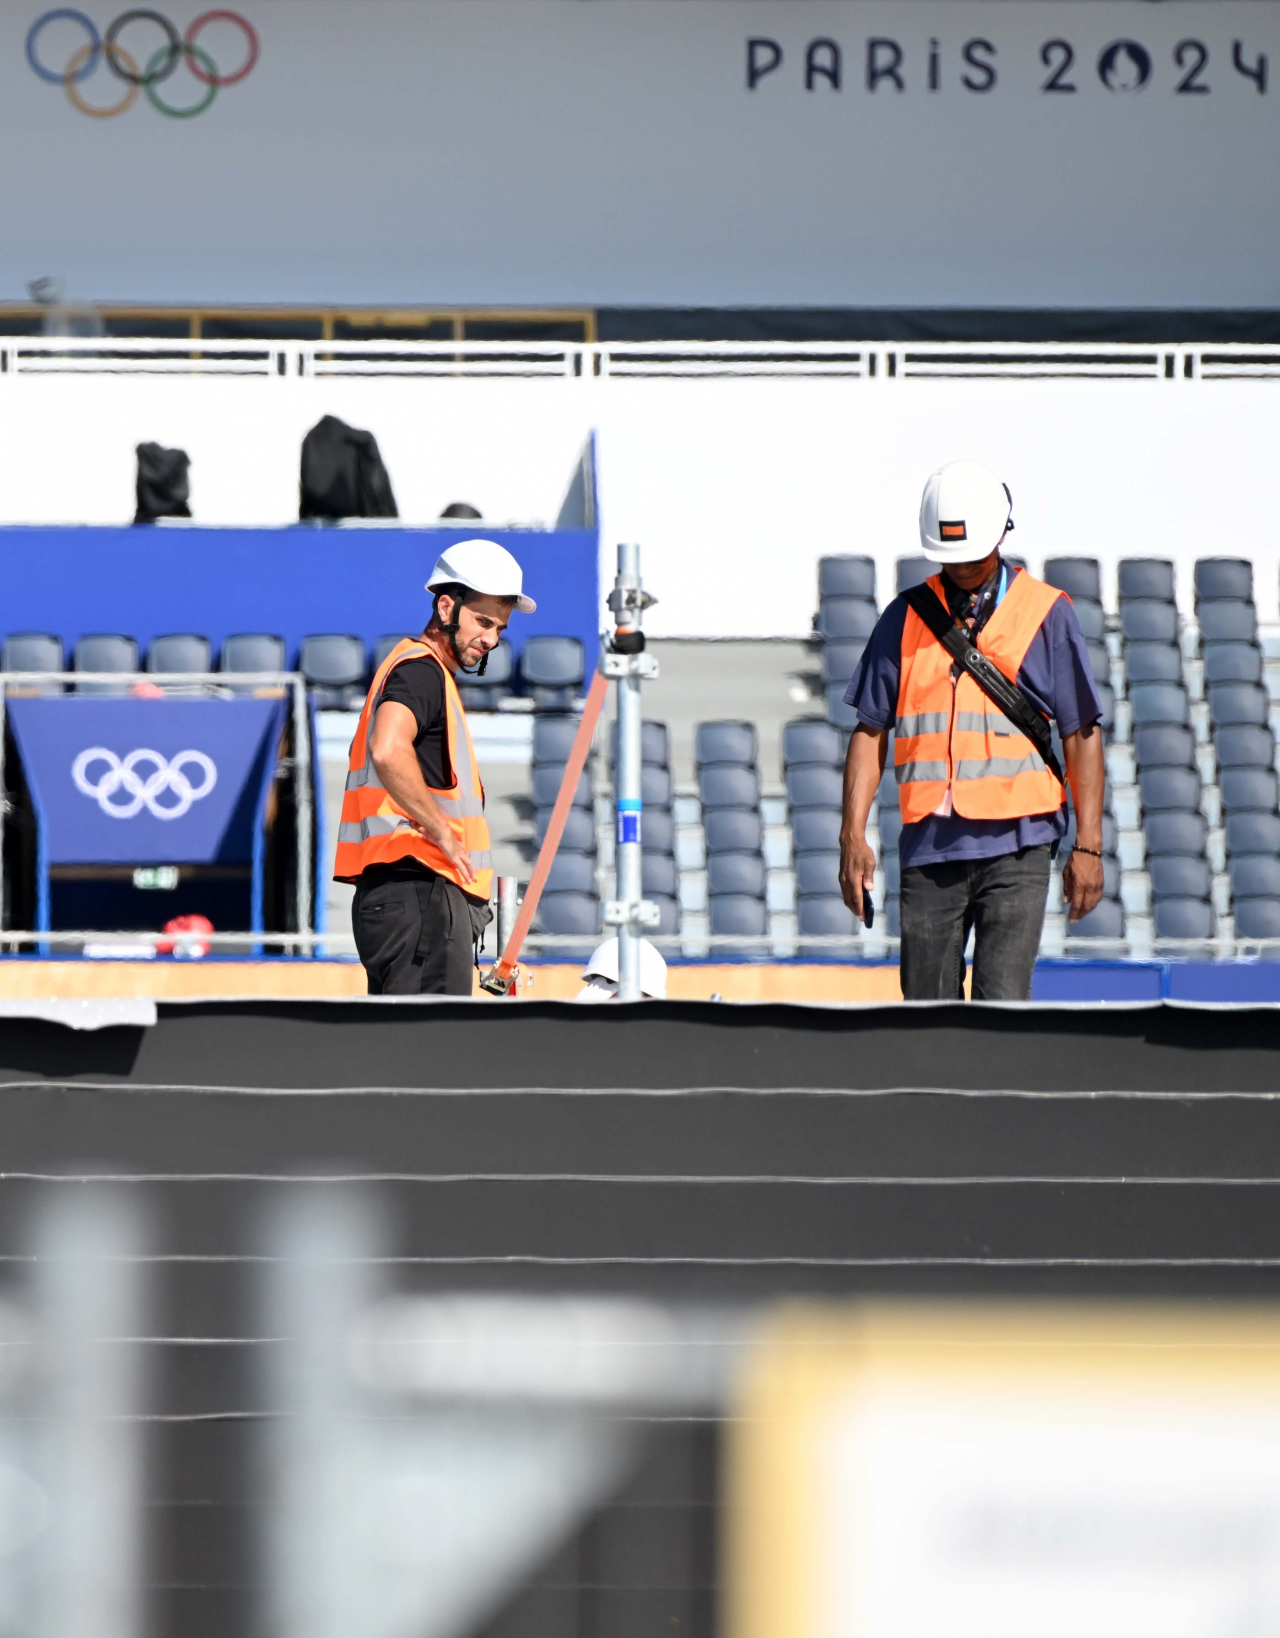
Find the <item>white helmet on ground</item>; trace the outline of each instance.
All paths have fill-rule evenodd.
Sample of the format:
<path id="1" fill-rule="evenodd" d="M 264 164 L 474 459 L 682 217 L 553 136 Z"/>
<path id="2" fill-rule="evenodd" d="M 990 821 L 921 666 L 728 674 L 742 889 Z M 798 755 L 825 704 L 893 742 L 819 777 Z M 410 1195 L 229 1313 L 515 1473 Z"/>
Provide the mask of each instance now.
<path id="1" fill-rule="evenodd" d="M 667 965 L 661 953 L 647 940 L 640 940 L 640 986 L 642 995 L 651 999 L 665 999 L 667 991 Z M 606 940 L 597 947 L 583 968 L 581 976 L 586 983 L 597 980 L 616 986 L 619 980 L 619 942 L 616 936 Z"/>
<path id="2" fill-rule="evenodd" d="M 942 564 L 978 562 L 996 548 L 1013 525 L 1011 496 L 1006 486 L 987 467 L 972 461 L 957 461 L 947 464 L 929 478 L 923 493 L 919 520 L 922 551 L 931 561 Z"/>
<path id="3" fill-rule="evenodd" d="M 477 538 L 453 543 L 440 555 L 426 584 L 426 589 L 431 590 L 451 584 L 459 584 L 481 594 L 513 598 L 517 609 L 524 613 L 536 612 L 536 602 L 523 594 L 521 567 L 512 554 L 498 542 Z"/>

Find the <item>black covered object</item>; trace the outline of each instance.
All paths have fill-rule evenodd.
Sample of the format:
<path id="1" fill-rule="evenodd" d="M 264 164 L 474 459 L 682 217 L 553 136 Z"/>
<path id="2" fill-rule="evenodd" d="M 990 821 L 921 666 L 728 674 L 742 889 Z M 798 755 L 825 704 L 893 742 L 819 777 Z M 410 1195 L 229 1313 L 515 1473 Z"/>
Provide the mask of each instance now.
<path id="1" fill-rule="evenodd" d="M 143 442 L 136 447 L 137 463 L 135 524 L 150 523 L 161 517 L 190 517 L 189 457 L 184 450 L 168 449 L 154 442 Z"/>
<path id="2" fill-rule="evenodd" d="M 325 415 L 307 434 L 302 443 L 299 517 L 303 520 L 354 517 L 399 517 L 389 477 L 372 433 L 352 428 L 336 417 Z"/>

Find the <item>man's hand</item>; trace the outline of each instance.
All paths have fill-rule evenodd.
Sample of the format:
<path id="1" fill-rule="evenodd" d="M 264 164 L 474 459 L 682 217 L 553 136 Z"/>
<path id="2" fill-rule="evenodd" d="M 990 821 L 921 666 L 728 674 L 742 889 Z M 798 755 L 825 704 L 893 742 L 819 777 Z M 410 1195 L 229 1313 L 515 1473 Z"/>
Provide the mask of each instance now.
<path id="1" fill-rule="evenodd" d="M 876 864 L 875 854 L 865 839 L 841 835 L 839 882 L 844 902 L 859 919 L 865 922 L 864 893 L 869 896 L 873 887 Z"/>
<path id="2" fill-rule="evenodd" d="M 469 854 L 462 841 L 446 820 L 440 833 L 433 836 L 423 824 L 416 827 L 433 842 L 449 861 L 457 873 L 461 884 L 468 885 L 476 881 L 476 873 L 471 863 Z"/>
<path id="3" fill-rule="evenodd" d="M 1094 909 L 1102 897 L 1104 885 L 1103 860 L 1073 848 L 1063 872 L 1063 895 L 1068 907 L 1068 921 L 1075 923 Z"/>

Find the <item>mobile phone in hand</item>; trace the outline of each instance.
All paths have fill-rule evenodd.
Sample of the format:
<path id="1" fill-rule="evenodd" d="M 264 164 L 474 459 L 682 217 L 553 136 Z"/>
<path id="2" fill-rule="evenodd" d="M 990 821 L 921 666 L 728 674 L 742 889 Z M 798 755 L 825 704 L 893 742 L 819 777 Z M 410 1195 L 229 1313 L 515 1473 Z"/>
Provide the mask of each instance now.
<path id="1" fill-rule="evenodd" d="M 864 887 L 863 894 L 863 919 L 864 927 L 868 930 L 872 929 L 874 922 L 874 904 L 869 890 Z"/>

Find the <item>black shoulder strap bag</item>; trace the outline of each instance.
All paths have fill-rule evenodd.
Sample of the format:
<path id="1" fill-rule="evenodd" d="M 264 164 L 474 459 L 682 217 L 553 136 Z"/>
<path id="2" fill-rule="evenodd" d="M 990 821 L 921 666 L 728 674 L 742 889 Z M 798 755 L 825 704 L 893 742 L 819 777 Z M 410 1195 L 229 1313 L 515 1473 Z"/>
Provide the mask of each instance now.
<path id="1" fill-rule="evenodd" d="M 1048 722 L 1026 695 L 975 645 L 967 629 L 955 620 L 930 586 L 921 584 L 904 593 L 906 601 L 947 651 L 963 668 L 983 692 L 1016 728 L 1030 740 L 1051 773 L 1066 787 L 1065 775 L 1053 749 Z"/>

